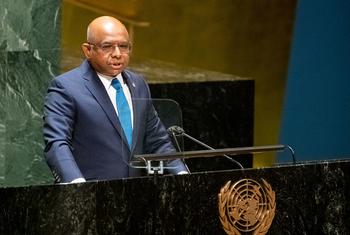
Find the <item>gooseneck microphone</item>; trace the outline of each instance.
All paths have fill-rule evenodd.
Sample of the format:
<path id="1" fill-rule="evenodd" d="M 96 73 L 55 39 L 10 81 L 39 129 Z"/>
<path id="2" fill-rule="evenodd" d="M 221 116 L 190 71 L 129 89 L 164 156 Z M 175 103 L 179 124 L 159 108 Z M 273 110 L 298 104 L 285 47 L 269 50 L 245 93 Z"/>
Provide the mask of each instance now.
<path id="1" fill-rule="evenodd" d="M 178 150 L 179 151 L 181 152 L 182 151 L 179 145 L 176 137 L 179 136 L 183 136 L 206 148 L 212 150 L 216 150 L 210 146 L 191 136 L 186 133 L 185 133 L 184 129 L 178 126 L 172 126 L 167 129 L 168 134 L 172 136 L 177 146 Z M 238 168 L 244 169 L 244 168 L 239 162 L 225 154 L 221 155 L 224 157 L 238 166 L 240 167 Z"/>

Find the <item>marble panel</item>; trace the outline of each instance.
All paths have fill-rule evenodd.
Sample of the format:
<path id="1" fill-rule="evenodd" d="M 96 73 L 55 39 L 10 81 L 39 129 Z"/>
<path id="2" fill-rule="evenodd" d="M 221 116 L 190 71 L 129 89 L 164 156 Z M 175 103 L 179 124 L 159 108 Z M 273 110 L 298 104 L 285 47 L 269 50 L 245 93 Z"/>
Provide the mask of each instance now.
<path id="1" fill-rule="evenodd" d="M 0 234 L 151 234 L 225 234 L 220 221 L 218 203 L 218 194 L 223 186 L 229 181 L 233 183 L 245 178 L 257 181 L 266 180 L 275 193 L 276 204 L 275 215 L 270 228 L 268 234 L 350 234 L 350 203 L 348 199 L 350 195 L 350 160 L 306 163 L 261 169 L 238 170 L 196 173 L 191 175 L 150 177 L 93 182 L 81 184 L 0 188 L 1 201 L 0 222 Z"/>
<path id="2" fill-rule="evenodd" d="M 0 1 L 0 51 L 4 50 L 6 47 L 6 41 L 5 24 L 5 18 L 7 14 L 7 10 L 9 1 L 7 0 L 2 0 L 4 1 Z"/>
<path id="3" fill-rule="evenodd" d="M 60 25 L 60 0 L 39 0 L 17 1 L 5 0 L 0 2 L 0 129 L 0 185 L 22 185 L 52 182 L 51 174 L 43 160 L 42 151 L 43 147 L 42 134 L 42 105 L 48 82 L 58 70 L 59 59 Z"/>
<path id="4" fill-rule="evenodd" d="M 34 50 L 30 51 L 23 51 L 2 53 L 6 54 L 5 71 L 0 81 L 1 123 L 5 130 L 5 137 L 1 142 L 3 147 L 0 154 L 5 158 L 3 175 L 5 185 L 19 185 L 34 184 L 52 182 L 52 178 L 50 173 L 43 158 L 42 119 L 42 115 L 43 103 L 48 83 L 58 69 L 57 64 L 57 57 L 58 51 L 54 50 Z"/>
<path id="5" fill-rule="evenodd" d="M 7 53 L 5 52 L 0 51 L 0 92 L 1 90 L 0 97 L 0 185 L 3 185 L 5 180 L 5 151 L 4 153 L 5 147 L 5 133 L 6 135 L 5 128 L 6 128 L 5 121 L 6 113 L 4 109 L 5 104 L 3 99 L 2 98 L 2 93 L 5 89 L 5 85 L 2 81 L 4 80 L 7 75 L 6 73 L 7 57 Z"/>
<path id="6" fill-rule="evenodd" d="M 5 225 L 0 227 L 0 234 L 90 234 L 95 234 L 96 220 L 95 216 L 96 184 L 86 184 L 84 185 L 72 185 L 72 187 L 65 187 L 64 185 L 46 186 L 42 188 L 34 187 L 20 187 L 16 188 L 0 189 L 2 196 L 2 200 L 1 205 L 5 208 L 16 208 L 13 212 L 1 218 L 0 224 Z M 18 195 L 22 194 L 13 201 L 12 195 Z"/>
<path id="7" fill-rule="evenodd" d="M 3 10 L 0 13 L 2 27 L 4 32 L 0 38 L 0 43 L 2 50 L 13 51 L 24 51 L 36 49 L 49 49 L 58 48 L 60 39 L 60 7 L 61 1 L 57 0 L 30 0 L 26 1 L 5 1 Z M 4 47 L 4 42 L 6 46 Z"/>

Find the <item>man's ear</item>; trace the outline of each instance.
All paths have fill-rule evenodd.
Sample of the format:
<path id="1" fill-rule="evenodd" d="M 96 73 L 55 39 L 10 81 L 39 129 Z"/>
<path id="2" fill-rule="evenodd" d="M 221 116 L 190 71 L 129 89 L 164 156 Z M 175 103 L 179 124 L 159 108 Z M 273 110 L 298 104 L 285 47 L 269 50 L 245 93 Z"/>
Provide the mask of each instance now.
<path id="1" fill-rule="evenodd" d="M 87 59 L 91 58 L 92 48 L 92 46 L 91 45 L 87 43 L 83 43 L 81 46 L 83 52 L 86 58 Z"/>

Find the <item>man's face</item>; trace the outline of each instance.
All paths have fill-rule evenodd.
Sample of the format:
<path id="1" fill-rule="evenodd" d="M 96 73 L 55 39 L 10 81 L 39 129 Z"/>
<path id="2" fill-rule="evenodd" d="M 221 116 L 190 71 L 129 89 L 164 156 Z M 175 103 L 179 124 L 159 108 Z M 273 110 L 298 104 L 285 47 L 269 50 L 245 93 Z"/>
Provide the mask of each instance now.
<path id="1" fill-rule="evenodd" d="M 84 53 L 86 57 L 89 61 L 96 71 L 104 75 L 111 76 L 115 76 L 120 73 L 128 66 L 131 48 L 129 40 L 129 36 L 124 26 L 118 24 L 109 23 L 101 25 L 101 27 L 93 28 L 93 40 L 83 44 L 82 46 Z"/>

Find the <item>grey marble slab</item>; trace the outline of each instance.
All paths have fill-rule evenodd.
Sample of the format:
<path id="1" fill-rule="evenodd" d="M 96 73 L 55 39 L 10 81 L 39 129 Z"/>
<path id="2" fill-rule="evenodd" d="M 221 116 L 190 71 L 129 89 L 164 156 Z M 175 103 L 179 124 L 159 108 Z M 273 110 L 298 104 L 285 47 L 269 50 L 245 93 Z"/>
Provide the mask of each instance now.
<path id="1" fill-rule="evenodd" d="M 60 20 L 61 0 L 15 0 L 2 0 L 0 4 L 0 185 L 25 185 L 52 182 L 52 177 L 44 161 L 42 152 L 43 148 L 42 134 L 42 116 L 43 100 L 49 80 L 57 74 L 59 62 L 60 32 Z"/>
<path id="2" fill-rule="evenodd" d="M 61 1 L 57 0 L 39 0 L 17 1 L 5 0 L 0 3 L 1 8 L 0 13 L 1 24 L 0 39 L 0 50 L 13 51 L 24 51 L 36 49 L 50 49 L 59 47 L 60 36 L 60 7 Z"/>
<path id="3" fill-rule="evenodd" d="M 0 188 L 0 234 L 154 234 L 225 234 L 220 221 L 218 203 L 218 194 L 223 186 L 229 181 L 233 183 L 243 179 L 249 179 L 258 182 L 264 179 L 275 193 L 275 214 L 268 234 L 308 234 L 317 235 L 350 234 L 350 203 L 348 199 L 350 195 L 350 160 L 343 160 L 306 164 L 289 165 L 260 169 L 232 170 L 209 172 L 202 172 L 189 175 L 175 176 L 146 177 L 108 181 L 91 182 L 80 184 Z"/>
<path id="4" fill-rule="evenodd" d="M 0 84 L 0 102 L 1 106 L 0 113 L 0 127 L 4 134 L 1 141 L 0 155 L 2 160 L 2 169 L 1 176 L 5 185 L 24 185 L 29 184 L 51 182 L 52 179 L 45 162 L 43 158 L 42 121 L 42 111 L 44 98 L 48 84 L 52 77 L 55 76 L 54 71 L 57 71 L 57 51 L 53 50 L 31 50 L 29 51 L 3 52 L 4 58 L 1 62 L 2 66 Z"/>

